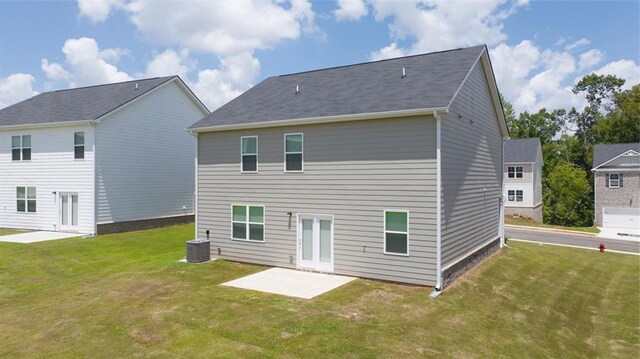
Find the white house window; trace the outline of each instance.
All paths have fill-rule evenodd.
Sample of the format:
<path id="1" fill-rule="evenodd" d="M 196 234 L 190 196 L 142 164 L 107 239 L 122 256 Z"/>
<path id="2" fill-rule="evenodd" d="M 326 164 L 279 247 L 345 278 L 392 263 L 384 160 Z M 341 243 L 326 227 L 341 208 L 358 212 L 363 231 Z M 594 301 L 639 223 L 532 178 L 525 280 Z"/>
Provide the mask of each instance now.
<path id="1" fill-rule="evenodd" d="M 409 254 L 409 241 L 408 224 L 409 216 L 407 211 L 384 211 L 384 254 L 407 255 Z"/>
<path id="2" fill-rule="evenodd" d="M 36 213 L 36 187 L 16 187 L 16 196 L 17 212 L 27 212 Z"/>
<path id="3" fill-rule="evenodd" d="M 609 188 L 620 188 L 620 174 L 618 173 L 610 173 L 609 176 Z"/>
<path id="4" fill-rule="evenodd" d="M 296 134 L 285 134 L 285 172 L 303 172 L 303 133 L 298 133 Z"/>
<path id="5" fill-rule="evenodd" d="M 232 239 L 264 242 L 264 206 L 232 205 Z"/>
<path id="6" fill-rule="evenodd" d="M 509 190 L 508 193 L 508 201 L 511 202 L 522 202 L 523 200 L 523 191 L 521 190 Z"/>
<path id="7" fill-rule="evenodd" d="M 74 159 L 84 159 L 85 153 L 85 145 L 84 132 L 75 132 L 74 135 Z"/>
<path id="8" fill-rule="evenodd" d="M 23 135 L 21 136 L 12 136 L 12 160 L 14 161 L 27 160 L 31 160 L 31 135 Z"/>
<path id="9" fill-rule="evenodd" d="M 519 166 L 510 167 L 512 166 L 508 167 L 508 178 L 522 178 L 523 176 L 523 167 Z"/>
<path id="10" fill-rule="evenodd" d="M 241 172 L 258 172 L 258 136 L 247 136 L 245 137 L 241 137 Z"/>

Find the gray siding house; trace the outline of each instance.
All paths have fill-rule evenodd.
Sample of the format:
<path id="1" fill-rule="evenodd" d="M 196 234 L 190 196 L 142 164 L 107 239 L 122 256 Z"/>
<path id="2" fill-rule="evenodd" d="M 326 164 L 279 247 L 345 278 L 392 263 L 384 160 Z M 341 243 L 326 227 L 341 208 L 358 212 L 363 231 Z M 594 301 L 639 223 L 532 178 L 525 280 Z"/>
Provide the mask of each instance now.
<path id="1" fill-rule="evenodd" d="M 542 180 L 542 173 L 543 159 L 540 142 L 539 138 L 525 138 L 521 139 L 511 139 L 504 144 L 504 194 L 506 199 L 505 206 L 505 215 L 530 219 L 539 222 L 543 222 Z"/>
<path id="2" fill-rule="evenodd" d="M 633 229 L 637 231 L 640 229 L 640 143 L 631 143 L 629 144 L 602 144 L 594 146 L 593 166 L 594 178 L 595 208 L 595 226 L 606 228 L 619 228 L 622 233 L 626 229 Z"/>
<path id="3" fill-rule="evenodd" d="M 210 239 L 213 257 L 258 264 L 324 272 L 431 286 L 440 289 L 458 274 L 502 244 L 502 144 L 508 134 L 486 46 L 453 50 L 300 73 L 268 78 L 189 128 L 198 136 L 196 237 L 200 239 Z"/>

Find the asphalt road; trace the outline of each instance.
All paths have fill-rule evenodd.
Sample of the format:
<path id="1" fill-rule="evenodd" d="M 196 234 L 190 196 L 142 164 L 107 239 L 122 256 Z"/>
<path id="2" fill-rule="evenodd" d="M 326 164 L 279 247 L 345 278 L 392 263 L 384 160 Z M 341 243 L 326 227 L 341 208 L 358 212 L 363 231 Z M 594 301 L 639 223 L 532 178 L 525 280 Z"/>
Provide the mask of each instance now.
<path id="1" fill-rule="evenodd" d="M 546 243 L 561 244 L 593 248 L 598 248 L 601 242 L 605 244 L 606 249 L 640 254 L 640 242 L 629 240 L 607 239 L 589 235 L 576 235 L 568 233 L 525 229 L 519 228 L 505 227 L 506 233 L 506 237 L 510 238 L 527 240 Z"/>

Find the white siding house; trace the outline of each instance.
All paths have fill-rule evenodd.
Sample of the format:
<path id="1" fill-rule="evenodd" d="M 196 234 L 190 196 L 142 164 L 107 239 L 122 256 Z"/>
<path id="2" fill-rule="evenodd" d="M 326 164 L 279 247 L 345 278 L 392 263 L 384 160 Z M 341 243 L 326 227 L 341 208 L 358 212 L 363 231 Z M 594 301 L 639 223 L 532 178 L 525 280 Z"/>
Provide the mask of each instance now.
<path id="1" fill-rule="evenodd" d="M 0 110 L 0 227 L 75 232 L 93 234 L 152 227 L 191 219 L 193 214 L 195 138 L 184 129 L 209 112 L 177 76 L 141 80 L 45 93 Z"/>
<path id="2" fill-rule="evenodd" d="M 521 217 L 539 222 L 543 222 L 542 186 L 541 182 L 543 161 L 540 142 L 539 138 L 525 138 L 523 139 L 512 139 L 507 142 L 504 147 L 504 195 L 506 199 L 505 206 L 505 215 L 512 216 Z"/>

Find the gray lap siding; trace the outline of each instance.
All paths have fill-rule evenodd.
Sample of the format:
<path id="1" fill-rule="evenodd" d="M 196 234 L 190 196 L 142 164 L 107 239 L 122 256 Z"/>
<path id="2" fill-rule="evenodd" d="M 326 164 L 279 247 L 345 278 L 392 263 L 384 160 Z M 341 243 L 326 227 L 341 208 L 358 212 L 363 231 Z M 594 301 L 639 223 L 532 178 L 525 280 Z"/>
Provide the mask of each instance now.
<path id="1" fill-rule="evenodd" d="M 334 273 L 426 285 L 435 285 L 436 237 L 435 185 L 436 181 L 436 122 L 431 116 L 389 119 L 203 133 L 198 135 L 198 237 L 205 238 L 205 231 L 209 229 L 213 256 L 221 251 L 220 258 L 266 265 L 295 268 L 297 251 L 297 214 L 322 214 L 334 216 Z M 265 206 L 265 243 L 258 243 L 231 240 L 231 204 L 256 204 Z M 409 214 L 409 256 L 384 255 L 383 251 L 384 209 L 408 210 Z M 304 173 L 284 173 L 284 133 L 304 133 Z M 240 137 L 258 135 L 258 173 L 240 173 Z"/>

